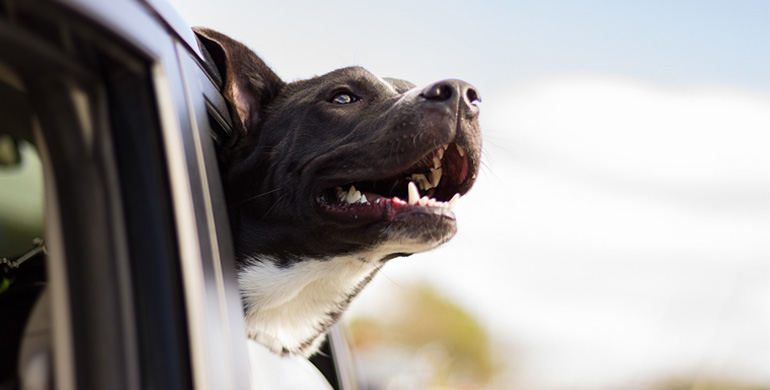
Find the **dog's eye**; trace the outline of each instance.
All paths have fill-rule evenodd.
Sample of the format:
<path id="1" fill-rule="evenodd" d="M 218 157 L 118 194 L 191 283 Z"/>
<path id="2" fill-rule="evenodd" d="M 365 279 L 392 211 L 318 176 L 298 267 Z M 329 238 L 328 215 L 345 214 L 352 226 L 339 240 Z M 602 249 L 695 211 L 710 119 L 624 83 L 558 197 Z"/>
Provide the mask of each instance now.
<path id="1" fill-rule="evenodd" d="M 339 104 L 347 104 L 355 102 L 359 100 L 359 98 L 351 94 L 347 93 L 337 93 L 331 100 L 332 103 Z"/>

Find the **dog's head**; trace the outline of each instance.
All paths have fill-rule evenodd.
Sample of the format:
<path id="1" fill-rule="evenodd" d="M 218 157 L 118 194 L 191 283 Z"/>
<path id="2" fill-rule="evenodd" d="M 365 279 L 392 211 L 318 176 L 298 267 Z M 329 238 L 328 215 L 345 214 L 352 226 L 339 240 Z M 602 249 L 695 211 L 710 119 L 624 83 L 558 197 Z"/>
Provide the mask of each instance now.
<path id="1" fill-rule="evenodd" d="M 234 123 L 234 134 L 220 146 L 220 159 L 239 259 L 262 253 L 284 266 L 304 258 L 322 258 L 375 251 L 380 257 L 378 261 L 431 249 L 449 240 L 456 232 L 456 220 L 451 208 L 452 201 L 470 189 L 477 175 L 480 157 L 481 139 L 478 120 L 478 93 L 471 85 L 459 80 L 444 80 L 420 88 L 401 80 L 378 77 L 359 67 L 344 68 L 311 79 L 285 83 L 245 46 L 213 30 L 197 29 L 224 78 L 223 93 L 230 104 Z"/>

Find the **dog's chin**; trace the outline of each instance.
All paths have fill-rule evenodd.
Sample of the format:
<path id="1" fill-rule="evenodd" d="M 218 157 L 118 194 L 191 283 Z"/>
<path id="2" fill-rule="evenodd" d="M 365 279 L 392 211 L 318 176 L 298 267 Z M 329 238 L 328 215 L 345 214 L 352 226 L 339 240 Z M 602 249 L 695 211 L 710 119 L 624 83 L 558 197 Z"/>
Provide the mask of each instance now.
<path id="1" fill-rule="evenodd" d="M 392 242 L 391 257 L 402 256 L 431 250 L 447 242 L 456 234 L 457 228 L 455 219 L 444 215 L 426 214 L 421 211 L 405 212 L 394 219 L 379 225 L 383 242 Z"/>

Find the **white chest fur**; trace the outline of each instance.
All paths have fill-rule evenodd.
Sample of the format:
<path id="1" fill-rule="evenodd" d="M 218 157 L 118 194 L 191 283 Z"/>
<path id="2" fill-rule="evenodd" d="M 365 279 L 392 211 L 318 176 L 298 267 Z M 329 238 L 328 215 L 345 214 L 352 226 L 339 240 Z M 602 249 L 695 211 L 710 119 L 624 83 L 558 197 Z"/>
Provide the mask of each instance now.
<path id="1" fill-rule="evenodd" d="M 305 355 L 313 353 L 319 347 L 323 334 L 347 306 L 350 300 L 371 278 L 377 268 L 374 263 L 379 260 L 367 259 L 360 256 L 343 256 L 324 260 L 304 260 L 287 267 L 279 267 L 268 259 L 254 260 L 239 273 L 239 283 L 246 311 L 246 323 L 249 336 L 273 349 L 285 350 Z"/>
<path id="2" fill-rule="evenodd" d="M 268 257 L 258 255 L 239 271 L 238 279 L 246 314 L 246 324 L 249 337 L 261 343 L 277 353 L 288 352 L 309 356 L 317 351 L 325 333 L 347 307 L 350 301 L 368 282 L 383 264 L 382 259 L 393 253 L 416 253 L 433 249 L 449 237 L 438 237 L 432 241 L 420 236 L 416 238 L 395 233 L 392 240 L 363 252 L 320 260 L 314 259 L 304 259 L 288 267 L 280 267 Z"/>

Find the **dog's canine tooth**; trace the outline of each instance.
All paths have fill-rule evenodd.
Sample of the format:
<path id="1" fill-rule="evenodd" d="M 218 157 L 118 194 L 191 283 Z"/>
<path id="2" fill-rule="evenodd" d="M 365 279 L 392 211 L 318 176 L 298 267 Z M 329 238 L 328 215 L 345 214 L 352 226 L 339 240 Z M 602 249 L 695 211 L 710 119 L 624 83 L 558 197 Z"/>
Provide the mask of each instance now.
<path id="1" fill-rule="evenodd" d="M 361 196 L 359 200 L 357 201 L 360 203 L 364 203 L 368 204 L 369 203 L 365 195 L 363 194 L 361 194 Z"/>
<path id="2" fill-rule="evenodd" d="M 431 187 L 437 187 L 441 179 L 443 170 L 440 168 L 436 169 L 431 169 L 430 175 L 431 177 L 430 181 Z"/>
<path id="3" fill-rule="evenodd" d="M 464 150 L 460 145 L 456 145 L 457 150 L 458 152 L 461 157 L 465 155 L 466 152 Z"/>
<path id="4" fill-rule="evenodd" d="M 442 145 L 437 151 L 437 155 L 439 159 L 439 160 L 443 159 L 445 149 Z"/>
<path id="5" fill-rule="evenodd" d="M 417 185 L 412 181 L 411 180 L 408 184 L 408 204 L 410 205 L 414 205 L 418 202 L 420 197 L 419 192 L 417 188 Z"/>
<path id="6" fill-rule="evenodd" d="M 441 166 L 441 160 L 436 154 L 433 158 L 433 168 L 436 169 L 440 168 Z"/>
<path id="7" fill-rule="evenodd" d="M 448 206 L 448 209 L 451 210 L 453 209 L 454 205 L 455 202 L 460 198 L 460 194 L 458 193 L 457 193 L 447 202 Z"/>

